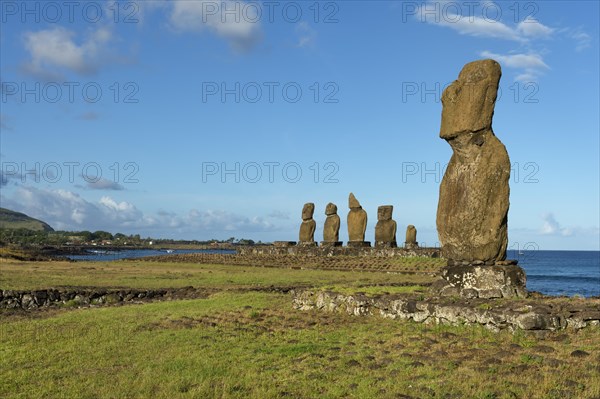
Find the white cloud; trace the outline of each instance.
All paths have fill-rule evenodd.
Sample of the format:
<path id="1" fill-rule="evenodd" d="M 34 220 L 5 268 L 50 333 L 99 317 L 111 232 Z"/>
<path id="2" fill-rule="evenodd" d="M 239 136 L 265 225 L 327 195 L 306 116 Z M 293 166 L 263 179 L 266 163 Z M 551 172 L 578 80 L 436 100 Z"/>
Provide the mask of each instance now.
<path id="1" fill-rule="evenodd" d="M 316 39 L 316 31 L 309 25 L 304 21 L 297 24 L 295 31 L 299 36 L 299 38 L 296 47 L 306 47 L 312 45 Z"/>
<path id="2" fill-rule="evenodd" d="M 579 28 L 568 31 L 568 36 L 572 39 L 576 41 L 576 45 L 575 50 L 579 52 L 591 46 L 592 38 L 590 35 L 584 32 Z"/>
<path id="3" fill-rule="evenodd" d="M 55 27 L 35 32 L 29 31 L 24 34 L 25 47 L 31 59 L 24 65 L 24 70 L 29 73 L 46 79 L 59 77 L 65 70 L 81 74 L 92 74 L 96 72 L 107 44 L 112 38 L 111 32 L 103 27 L 91 32 L 88 38 L 78 45 L 75 33 L 62 27 Z"/>
<path id="4" fill-rule="evenodd" d="M 415 15 L 420 21 L 453 29 L 464 35 L 502 39 L 520 42 L 527 42 L 531 39 L 551 36 L 555 29 L 542 24 L 535 18 L 528 16 L 513 27 L 501 22 L 502 9 L 491 0 L 479 5 L 479 9 L 486 9 L 485 15 L 479 16 L 468 6 L 462 7 L 459 3 L 448 1 L 427 1 L 417 8 Z"/>
<path id="5" fill-rule="evenodd" d="M 532 70 L 527 70 L 515 76 L 514 80 L 518 82 L 528 83 L 529 82 L 535 82 L 538 78 L 536 71 Z"/>
<path id="6" fill-rule="evenodd" d="M 554 234 L 560 230 L 560 226 L 551 213 L 547 213 L 542 216 L 543 222 L 543 224 L 540 232 L 543 234 Z"/>
<path id="7" fill-rule="evenodd" d="M 568 236 L 572 236 L 576 230 L 581 230 L 578 228 L 572 228 L 574 227 L 567 228 L 563 228 L 557 221 L 552 213 L 546 213 L 542 215 L 543 224 L 539 232 L 544 235 L 559 235 L 567 237 Z"/>
<path id="8" fill-rule="evenodd" d="M 233 49 L 243 51 L 250 49 L 260 40 L 261 34 L 259 19 L 254 7 L 248 7 L 248 3 L 240 1 L 226 0 L 219 2 L 208 0 L 189 1 L 185 0 L 177 0 L 172 2 L 173 6 L 170 18 L 171 25 L 178 30 L 183 31 L 200 32 L 208 30 L 227 40 Z"/>
<path id="9" fill-rule="evenodd" d="M 540 23 L 539 21 L 532 17 L 528 16 L 522 21 L 517 24 L 516 31 L 524 37 L 534 38 L 537 37 L 550 37 L 555 30 Z"/>
<path id="10" fill-rule="evenodd" d="M 522 54 L 511 54 L 503 55 L 490 52 L 486 50 L 480 53 L 482 57 L 495 59 L 502 65 L 506 67 L 521 70 L 515 78 L 516 81 L 527 82 L 536 81 L 541 73 L 545 70 L 549 69 L 549 67 L 543 60 L 542 56 L 534 53 Z"/>
<path id="11" fill-rule="evenodd" d="M 480 4 L 478 9 L 488 9 L 497 12 L 486 12 L 485 16 L 479 16 L 469 7 L 461 7 L 458 3 L 442 0 L 442 1 L 426 1 L 414 12 L 414 16 L 422 22 L 453 29 L 460 34 L 476 37 L 506 40 L 518 43 L 520 47 L 530 48 L 528 52 L 503 55 L 485 51 L 481 52 L 481 56 L 495 59 L 505 66 L 516 69 L 515 81 L 528 82 L 536 81 L 543 72 L 549 68 L 539 53 L 531 50 L 536 40 L 549 38 L 566 33 L 579 42 L 578 51 L 589 46 L 590 37 L 585 33 L 568 29 L 556 29 L 545 25 L 535 18 L 528 16 L 523 20 L 515 24 L 501 22 L 502 10 L 498 5 L 491 1 Z"/>
<path id="12" fill-rule="evenodd" d="M 221 210 L 208 210 L 202 211 L 193 209 L 183 216 L 162 210 L 152 215 L 143 213 L 132 203 L 125 201 L 118 201 L 109 196 L 102 196 L 98 202 L 88 201 L 75 192 L 59 189 L 40 189 L 32 187 L 21 186 L 16 189 L 11 197 L 2 195 L 1 201 L 4 207 L 24 213 L 47 222 L 55 229 L 64 230 L 100 230 L 139 233 L 144 235 L 158 232 L 162 236 L 173 237 L 178 234 L 191 233 L 219 234 L 225 232 L 243 234 L 279 230 L 277 226 L 260 217 L 248 217 Z"/>
<path id="13" fill-rule="evenodd" d="M 115 190 L 117 191 L 124 190 L 124 187 L 118 183 L 104 178 L 101 178 L 96 181 L 88 181 L 86 187 L 90 189 L 99 190 Z"/>
<path id="14" fill-rule="evenodd" d="M 461 34 L 479 37 L 487 37 L 518 41 L 522 41 L 527 40 L 516 28 L 512 28 L 498 20 L 489 17 L 485 18 L 474 15 L 461 15 L 454 12 L 458 7 L 462 11 L 462 7 L 452 4 L 448 6 L 443 2 L 438 2 L 430 1 L 422 4 L 416 11 L 415 17 L 424 22 L 450 28 L 455 30 Z"/>
<path id="15" fill-rule="evenodd" d="M 532 53 L 526 54 L 515 54 L 503 55 L 497 54 L 487 51 L 482 51 L 481 56 L 493 58 L 500 62 L 508 67 L 515 68 L 542 68 L 549 69 L 548 65 L 545 63 L 540 55 Z"/>
<path id="16" fill-rule="evenodd" d="M 449 17 L 458 22 L 452 22 L 442 19 L 440 25 L 448 27 L 457 30 L 460 34 L 478 37 L 487 37 L 505 39 L 519 41 L 524 40 L 517 32 L 501 22 L 491 22 L 479 17 L 473 17 L 471 20 L 457 15 L 450 15 Z"/>
<path id="17" fill-rule="evenodd" d="M 286 220 L 290 220 L 290 216 L 288 212 L 278 211 L 279 210 L 275 210 L 270 213 L 270 214 L 266 215 L 270 218 Z"/>

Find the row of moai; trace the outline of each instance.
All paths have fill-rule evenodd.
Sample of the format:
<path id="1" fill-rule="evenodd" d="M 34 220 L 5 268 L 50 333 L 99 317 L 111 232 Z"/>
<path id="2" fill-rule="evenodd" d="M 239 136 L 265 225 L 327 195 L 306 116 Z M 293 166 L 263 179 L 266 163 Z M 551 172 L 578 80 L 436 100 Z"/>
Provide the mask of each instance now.
<path id="1" fill-rule="evenodd" d="M 347 217 L 348 239 L 347 247 L 370 247 L 371 243 L 365 240 L 365 234 L 368 220 L 367 213 L 353 194 L 349 194 L 349 206 L 350 210 Z M 392 219 L 393 205 L 378 206 L 378 221 L 375 227 L 375 248 L 397 248 L 396 232 L 398 223 Z M 342 246 L 343 242 L 339 241 L 340 218 L 337 214 L 337 205 L 330 203 L 326 205 L 325 213 L 327 217 L 323 229 L 323 240 L 320 246 Z M 315 207 L 314 203 L 305 203 L 302 212 L 302 223 L 300 227 L 298 246 L 316 246 L 314 235 L 316 228 L 316 223 L 313 218 Z M 406 232 L 405 248 L 410 249 L 418 248 L 416 237 L 417 231 L 413 225 L 408 225 Z"/>

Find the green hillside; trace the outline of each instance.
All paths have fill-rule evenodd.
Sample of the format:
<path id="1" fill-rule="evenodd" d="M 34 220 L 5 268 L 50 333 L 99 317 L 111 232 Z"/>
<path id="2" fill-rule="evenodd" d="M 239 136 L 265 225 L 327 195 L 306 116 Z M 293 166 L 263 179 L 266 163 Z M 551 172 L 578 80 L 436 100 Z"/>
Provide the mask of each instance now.
<path id="1" fill-rule="evenodd" d="M 22 213 L 17 212 L 9 210 L 4 208 L 0 208 L 0 229 L 27 229 L 37 231 L 54 231 L 54 229 L 46 223 L 42 221 L 32 218 Z"/>

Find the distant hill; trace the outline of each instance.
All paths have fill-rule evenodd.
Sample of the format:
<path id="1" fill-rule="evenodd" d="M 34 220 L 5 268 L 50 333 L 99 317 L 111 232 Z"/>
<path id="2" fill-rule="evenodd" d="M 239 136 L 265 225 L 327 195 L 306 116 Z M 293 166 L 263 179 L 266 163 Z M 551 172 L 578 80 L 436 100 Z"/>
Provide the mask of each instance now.
<path id="1" fill-rule="evenodd" d="M 27 229 L 37 231 L 55 231 L 51 226 L 44 222 L 30 217 L 22 213 L 17 212 L 4 208 L 0 208 L 0 229 Z"/>

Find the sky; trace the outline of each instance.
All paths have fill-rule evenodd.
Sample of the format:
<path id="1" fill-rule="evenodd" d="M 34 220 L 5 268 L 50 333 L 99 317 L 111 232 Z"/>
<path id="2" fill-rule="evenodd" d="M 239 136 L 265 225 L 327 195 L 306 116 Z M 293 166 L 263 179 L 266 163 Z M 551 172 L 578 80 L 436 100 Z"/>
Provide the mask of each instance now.
<path id="1" fill-rule="evenodd" d="M 1 1 L 0 64 L 0 205 L 46 221 L 55 229 L 121 232 L 157 238 L 192 239 L 252 238 L 256 241 L 297 240 L 303 203 L 315 202 L 316 240 L 321 240 L 327 202 L 336 203 L 342 220 L 340 240 L 347 241 L 348 194 L 353 192 L 369 215 L 366 240 L 373 240 L 378 205 L 393 205 L 400 243 L 408 224 L 416 225 L 420 245 L 439 245 L 435 224 L 439 185 L 452 150 L 439 136 L 442 91 L 469 61 L 493 57 L 503 70 L 492 129 L 507 148 L 511 161 L 509 228 L 509 249 L 600 249 L 599 3 L 595 1 L 464 1 L 178 1 Z"/>

